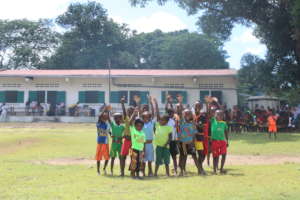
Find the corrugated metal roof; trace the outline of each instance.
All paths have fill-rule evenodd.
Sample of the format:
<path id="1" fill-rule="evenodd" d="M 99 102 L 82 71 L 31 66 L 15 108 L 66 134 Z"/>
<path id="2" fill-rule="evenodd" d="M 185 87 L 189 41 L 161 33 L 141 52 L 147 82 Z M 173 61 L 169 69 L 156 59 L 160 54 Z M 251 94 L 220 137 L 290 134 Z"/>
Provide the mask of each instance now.
<path id="1" fill-rule="evenodd" d="M 161 76 L 237 76 L 237 71 L 233 69 L 228 69 L 198 70 L 193 70 L 195 69 L 187 70 L 182 70 L 178 69 L 174 70 L 167 70 L 145 69 L 140 70 L 138 69 L 112 69 L 111 72 L 111 76 L 154 76 L 152 77 Z M 82 77 L 91 76 L 108 76 L 109 70 L 102 69 L 96 70 L 90 69 L 92 70 L 6 70 L 0 71 L 0 77 L 37 77 L 42 76 L 47 77 L 51 76 L 52 77 L 62 76 L 66 77 L 79 76 L 77 77 L 84 76 Z"/>

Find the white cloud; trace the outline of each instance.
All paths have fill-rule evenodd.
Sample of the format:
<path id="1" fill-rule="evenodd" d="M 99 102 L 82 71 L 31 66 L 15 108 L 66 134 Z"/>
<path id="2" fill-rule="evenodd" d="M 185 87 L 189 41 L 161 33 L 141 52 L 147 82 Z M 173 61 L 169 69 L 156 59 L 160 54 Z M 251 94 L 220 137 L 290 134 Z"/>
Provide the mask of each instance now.
<path id="1" fill-rule="evenodd" d="M 164 32 L 170 32 L 172 31 L 186 29 L 187 27 L 179 18 L 166 12 L 156 12 L 151 15 L 146 17 L 142 17 L 131 23 L 131 27 L 136 30 L 140 32 L 151 32 L 157 29 L 159 29 L 163 31 Z"/>
<path id="2" fill-rule="evenodd" d="M 164 32 L 169 32 L 178 30 L 187 29 L 188 28 L 186 24 L 185 24 L 176 16 L 166 12 L 159 11 L 154 13 L 149 16 L 142 17 L 135 20 L 130 21 L 126 21 L 121 18 L 123 17 L 117 16 L 111 16 L 111 17 L 115 22 L 120 23 L 125 23 L 129 25 L 131 29 L 135 29 L 139 32 L 151 32 L 157 29 L 159 29 L 163 31 Z"/>
<path id="3" fill-rule="evenodd" d="M 252 29 L 248 29 L 244 31 L 241 35 L 242 36 L 237 37 L 235 40 L 239 42 L 246 43 L 259 43 L 259 40 L 253 35 L 253 31 Z"/>
<path id="4" fill-rule="evenodd" d="M 257 45 L 256 47 L 252 47 L 246 48 L 245 52 L 257 55 L 263 55 L 266 51 L 266 47 L 262 45 Z"/>
<path id="5" fill-rule="evenodd" d="M 0 19 L 19 19 L 26 18 L 32 20 L 36 20 L 40 18 L 54 18 L 63 13 L 66 9 L 71 1 L 72 0 L 2 0 L 1 2 L 0 13 Z"/>

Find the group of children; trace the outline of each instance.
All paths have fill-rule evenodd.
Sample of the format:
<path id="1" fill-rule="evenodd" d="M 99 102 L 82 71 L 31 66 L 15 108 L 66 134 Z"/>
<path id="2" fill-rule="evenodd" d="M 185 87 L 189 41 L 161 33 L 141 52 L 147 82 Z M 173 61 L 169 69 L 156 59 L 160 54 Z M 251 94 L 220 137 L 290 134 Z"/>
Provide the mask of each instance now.
<path id="1" fill-rule="evenodd" d="M 135 98 L 136 107 L 131 107 L 125 108 L 125 98 L 121 99 L 123 114 L 119 113 L 113 113 L 111 119 L 111 106 L 105 106 L 99 117 L 97 124 L 97 148 L 95 157 L 97 161 L 97 171 L 100 175 L 100 160 L 105 161 L 103 170 L 105 174 L 109 159 L 111 159 L 111 174 L 113 175 L 114 162 L 116 157 L 119 157 L 120 163 L 121 176 L 125 175 L 126 158 L 130 155 L 130 162 L 129 169 L 133 178 L 141 178 L 140 171 L 145 176 L 145 168 L 148 167 L 148 176 L 157 176 L 160 165 L 165 165 L 166 175 L 170 175 L 169 163 L 172 157 L 175 175 L 178 173 L 177 168 L 180 169 L 179 176 L 186 174 L 186 166 L 188 154 L 192 156 L 195 165 L 200 175 L 205 175 L 206 173 L 203 167 L 203 163 L 206 157 L 209 159 L 210 152 L 213 154 L 213 168 L 215 175 L 219 169 L 221 173 L 225 173 L 224 166 L 226 158 L 228 143 L 228 129 L 227 124 L 223 119 L 224 114 L 216 98 L 212 97 L 206 97 L 204 104 L 196 102 L 194 106 L 193 111 L 184 107 L 182 103 L 182 98 L 179 94 L 176 99 L 177 103 L 174 107 L 172 96 L 167 96 L 167 102 L 165 108 L 165 114 L 161 115 L 159 109 L 158 104 L 156 99 L 149 96 L 149 105 L 141 105 L 139 96 Z M 152 162 L 155 162 L 155 170 L 152 169 Z M 218 168 L 220 155 L 221 157 L 221 164 Z M 203 105 L 207 106 L 203 113 Z M 110 146 L 109 137 L 112 141 Z M 179 153 L 179 161 L 177 158 Z"/>

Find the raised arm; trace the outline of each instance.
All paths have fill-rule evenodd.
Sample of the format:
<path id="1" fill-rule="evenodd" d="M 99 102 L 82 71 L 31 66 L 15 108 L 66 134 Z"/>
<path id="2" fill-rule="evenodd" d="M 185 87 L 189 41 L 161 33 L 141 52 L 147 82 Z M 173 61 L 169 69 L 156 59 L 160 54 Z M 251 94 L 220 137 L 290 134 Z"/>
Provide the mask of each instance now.
<path id="1" fill-rule="evenodd" d="M 121 103 L 123 114 L 123 115 L 124 120 L 127 116 L 127 114 L 125 106 L 125 97 L 122 97 L 120 101 Z"/>
<path id="2" fill-rule="evenodd" d="M 167 103 L 165 105 L 165 111 L 167 112 L 169 108 L 169 105 L 171 109 L 173 109 L 172 98 L 170 95 L 167 95 Z"/>
<path id="3" fill-rule="evenodd" d="M 148 101 L 150 105 L 152 119 L 153 119 L 155 114 L 154 107 L 152 100 L 152 97 L 150 96 L 148 96 Z"/>
<path id="4" fill-rule="evenodd" d="M 133 113 L 130 119 L 130 123 L 128 124 L 133 125 L 135 119 L 138 115 L 138 111 L 139 112 L 137 108 L 136 108 Z"/>
<path id="5" fill-rule="evenodd" d="M 157 121 L 161 120 L 160 119 L 160 116 L 158 104 L 156 98 L 153 98 L 153 99 L 155 106 L 156 113 Z"/>

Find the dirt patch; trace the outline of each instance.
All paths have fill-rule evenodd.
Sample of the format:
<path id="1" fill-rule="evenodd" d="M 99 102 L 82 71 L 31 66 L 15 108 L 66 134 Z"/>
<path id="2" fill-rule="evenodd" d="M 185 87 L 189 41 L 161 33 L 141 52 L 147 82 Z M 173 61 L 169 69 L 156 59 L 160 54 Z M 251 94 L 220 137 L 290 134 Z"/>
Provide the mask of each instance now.
<path id="1" fill-rule="evenodd" d="M 57 158 L 59 159 L 55 159 L 43 161 L 33 161 L 32 163 L 36 164 L 40 164 L 57 165 L 61 166 L 70 165 L 88 165 L 95 164 L 95 161 L 91 159 L 83 158 Z"/>
<path id="2" fill-rule="evenodd" d="M 300 163 L 300 156 L 296 156 L 278 155 L 256 155 L 258 156 L 252 155 L 228 155 L 227 162 L 226 164 L 229 165 L 271 165 L 276 164 L 295 163 Z"/>
<path id="3" fill-rule="evenodd" d="M 40 143 L 41 141 L 40 139 L 36 138 L 24 138 L 26 139 L 19 140 L 9 143 L 5 144 L 7 143 L 1 144 L 0 142 L 0 155 L 2 155 L 14 153 L 22 149 L 27 148 L 36 144 Z"/>
<path id="4" fill-rule="evenodd" d="M 252 155 L 228 155 L 226 162 L 226 165 L 271 165 L 275 164 L 296 163 L 300 163 L 300 156 L 296 156 L 274 155 L 266 156 L 256 155 L 258 156 Z M 58 158 L 60 159 L 55 159 L 44 161 L 34 161 L 31 163 L 39 164 L 58 165 L 62 166 L 67 165 L 91 165 L 95 164 L 95 160 L 84 158 Z M 191 165 L 194 162 L 190 159 L 188 161 Z M 127 159 L 128 165 L 129 163 L 129 159 Z M 118 165 L 119 164 L 117 160 L 116 165 Z M 211 159 L 211 164 L 212 162 L 212 157 Z M 206 160 L 205 163 L 206 165 Z"/>

